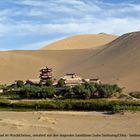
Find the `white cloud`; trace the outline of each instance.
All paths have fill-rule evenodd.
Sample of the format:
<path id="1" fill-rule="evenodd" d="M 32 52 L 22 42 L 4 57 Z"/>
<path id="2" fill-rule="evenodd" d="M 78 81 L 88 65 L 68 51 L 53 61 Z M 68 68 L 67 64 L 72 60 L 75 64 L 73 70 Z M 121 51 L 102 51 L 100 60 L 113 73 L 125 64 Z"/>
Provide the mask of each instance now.
<path id="1" fill-rule="evenodd" d="M 72 4 L 73 5 L 74 4 L 79 5 L 83 5 L 85 3 L 83 1 L 77 0 L 69 0 L 71 1 L 65 0 L 58 0 L 60 1 L 55 0 L 56 3 L 61 3 L 68 4 Z"/>
<path id="2" fill-rule="evenodd" d="M 45 1 L 41 0 L 24 0 L 20 1 L 16 1 L 14 2 L 20 5 L 24 5 L 29 6 L 31 7 L 27 7 L 31 10 L 33 16 L 35 15 L 37 16 L 44 15 L 46 14 L 44 13 L 53 12 L 53 13 L 62 12 L 64 14 L 75 14 L 83 12 L 96 12 L 101 10 L 101 8 L 96 4 L 92 2 L 88 3 L 84 2 L 81 0 L 69 0 L 71 1 L 65 0 L 43 0 Z M 25 14 L 29 15 L 28 14 L 30 15 L 29 11 L 28 13 Z M 33 12 L 37 13 L 38 14 L 34 14 Z M 44 14 L 42 14 L 43 12 Z"/>
<path id="3" fill-rule="evenodd" d="M 105 1 L 101 2 L 100 0 L 85 1 L 79 0 L 21 0 L 11 0 L 11 6 L 13 3 L 17 5 L 9 8 L 5 7 L 0 9 L 0 37 L 3 36 L 7 37 L 12 36 L 20 37 L 28 35 L 32 37 L 33 36 L 37 36 L 41 35 L 52 36 L 52 38 L 58 38 L 61 36 L 66 36 L 75 34 L 96 33 L 103 32 L 113 34 L 122 34 L 128 32 L 140 30 L 140 4 L 124 3 L 115 4 L 111 3 L 106 3 Z M 32 48 L 32 46 L 42 46 L 42 43 L 46 43 L 49 41 L 42 42 L 36 41 L 32 41 L 36 44 L 25 44 L 22 46 Z"/>
<path id="4" fill-rule="evenodd" d="M 121 34 L 127 32 L 135 31 L 136 30 L 140 30 L 140 21 L 139 19 L 123 18 L 118 18 L 108 17 L 110 18 L 96 20 L 91 18 L 83 18 L 81 22 L 76 21 L 63 23 L 62 24 L 60 23 L 51 24 L 47 23 L 46 24 L 42 23 L 39 24 L 30 22 L 20 23 L 20 22 L 14 25 L 8 25 L 0 24 L 0 33 L 5 34 L 11 34 L 16 31 L 16 34 L 19 35 L 40 35 L 44 34 L 48 35 L 53 34 L 66 34 L 64 35 L 71 34 L 78 34 L 83 33 L 81 34 L 88 33 L 96 33 L 103 32 L 117 34 Z"/>
<path id="5" fill-rule="evenodd" d="M 84 2 L 81 0 L 24 0 L 20 1 L 15 1 L 13 2 L 21 5 L 33 6 L 36 7 L 48 7 L 48 5 L 50 5 L 55 4 L 59 6 L 60 4 L 67 5 L 65 4 L 72 5 L 84 5 Z"/>

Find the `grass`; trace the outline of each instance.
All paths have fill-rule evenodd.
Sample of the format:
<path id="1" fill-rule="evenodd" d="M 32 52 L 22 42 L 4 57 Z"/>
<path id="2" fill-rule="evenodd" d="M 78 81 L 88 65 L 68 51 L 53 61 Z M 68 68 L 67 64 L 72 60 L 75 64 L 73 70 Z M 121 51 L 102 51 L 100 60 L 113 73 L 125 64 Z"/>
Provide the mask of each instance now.
<path id="1" fill-rule="evenodd" d="M 0 110 L 23 111 L 43 110 L 63 110 L 88 111 L 111 111 L 112 113 L 116 113 L 118 112 L 131 110 L 132 111 L 140 111 L 140 102 L 128 101 L 112 101 L 99 99 L 89 100 L 53 100 L 31 101 L 21 101 L 11 102 L 5 99 L 0 99 Z"/>

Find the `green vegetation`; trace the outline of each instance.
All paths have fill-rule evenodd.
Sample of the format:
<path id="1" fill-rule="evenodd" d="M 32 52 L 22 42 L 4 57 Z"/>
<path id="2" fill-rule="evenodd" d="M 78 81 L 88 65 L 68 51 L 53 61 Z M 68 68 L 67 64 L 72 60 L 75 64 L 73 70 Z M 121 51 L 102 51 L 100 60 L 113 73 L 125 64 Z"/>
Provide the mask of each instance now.
<path id="1" fill-rule="evenodd" d="M 19 87 L 23 87 L 24 86 L 24 82 L 21 80 L 19 80 L 16 82 L 18 88 Z"/>
<path id="2" fill-rule="evenodd" d="M 52 86 L 52 82 L 50 81 L 49 80 L 47 86 L 39 85 L 38 86 L 32 85 L 24 85 L 22 81 L 17 81 L 17 85 L 11 86 L 1 86 L 1 89 L 4 89 L 4 92 L 0 94 L 0 109 L 5 110 L 9 109 L 10 110 L 21 110 L 19 111 L 26 110 L 24 111 L 33 110 L 73 110 L 92 111 L 110 111 L 114 113 L 120 112 L 126 110 L 131 110 L 135 111 L 140 110 L 140 102 L 124 101 L 110 101 L 104 98 L 109 98 L 115 95 L 116 93 L 119 94 L 123 91 L 122 90 L 118 85 L 101 84 L 97 84 L 89 83 L 87 82 L 81 85 L 77 85 L 72 87 L 64 85 L 64 81 L 60 80 L 56 86 Z M 13 99 L 11 100 L 22 99 L 37 99 L 34 101 L 30 100 L 24 101 L 16 101 L 12 102 L 6 99 Z M 135 91 L 132 95 L 138 98 L 139 98 L 140 93 Z M 39 101 L 38 99 L 44 99 Z M 105 99 L 100 99 L 103 98 Z"/>
<path id="3" fill-rule="evenodd" d="M 46 86 L 52 86 L 53 85 L 53 81 L 50 79 L 49 78 L 46 82 Z"/>
<path id="4" fill-rule="evenodd" d="M 58 82 L 57 87 L 64 87 L 65 85 L 65 81 L 62 79 L 61 78 Z"/>
<path id="5" fill-rule="evenodd" d="M 0 89 L 3 89 L 4 85 L 0 85 Z"/>
<path id="6" fill-rule="evenodd" d="M 43 99 L 50 98 L 54 98 L 54 97 L 58 99 L 87 99 L 104 98 L 108 98 L 113 96 L 115 95 L 113 94 L 120 93 L 122 89 L 117 85 L 99 84 L 95 84 L 87 83 L 87 82 L 81 85 L 77 85 L 72 87 L 68 86 L 65 86 L 62 80 L 60 80 L 57 86 L 52 86 L 50 81 L 48 81 L 48 86 L 43 86 L 27 85 L 23 85 L 23 82 L 18 80 L 16 88 L 9 87 L 4 93 L 3 95 L 4 95 L 11 98 L 12 99 L 14 99 L 14 97 L 23 99 L 25 98 L 28 99 L 40 99 L 45 98 Z"/>
<path id="7" fill-rule="evenodd" d="M 103 85 L 99 86 L 101 85 L 97 85 L 97 89 L 99 93 L 101 98 L 106 98 L 110 97 L 115 93 L 117 92 L 120 93 L 122 92 L 122 89 L 117 86 L 119 85 L 114 84 L 116 85 L 111 85 L 105 84 Z"/>
<path id="8" fill-rule="evenodd" d="M 139 99 L 140 99 L 140 92 L 138 91 L 134 91 L 136 92 L 132 92 L 128 94 L 131 95 L 131 96 L 136 98 Z"/>
<path id="9" fill-rule="evenodd" d="M 60 91 L 56 94 L 63 96 L 64 98 L 75 99 L 73 98 L 78 99 L 85 99 L 102 98 L 108 98 L 112 96 L 116 93 L 121 93 L 122 91 L 122 89 L 117 85 L 100 84 L 93 84 L 89 83 L 85 83 L 81 85 L 77 85 L 73 87 L 65 87 L 59 90 Z"/>
<path id="10" fill-rule="evenodd" d="M 49 87 L 45 86 L 38 87 L 36 86 L 25 86 L 21 88 L 19 92 L 19 94 L 21 97 L 22 98 L 29 98 L 27 99 L 36 98 L 38 99 L 43 98 L 52 98 L 56 92 L 56 89 L 54 87 L 50 86 Z"/>
<path id="11" fill-rule="evenodd" d="M 8 87 L 5 85 L 0 85 L 0 89 L 6 89 Z"/>
<path id="12" fill-rule="evenodd" d="M 121 112 L 122 111 L 127 110 L 136 111 L 140 111 L 140 102 L 120 101 L 111 101 L 98 99 L 90 100 L 51 100 L 33 101 L 20 101 L 12 102 L 5 100 L 0 99 L 0 108 L 5 109 L 3 108 L 7 109 L 8 108 L 12 110 L 19 110 L 19 108 L 22 112 L 22 110 L 26 111 L 35 110 L 73 110 L 90 111 L 110 111 L 113 113 Z"/>

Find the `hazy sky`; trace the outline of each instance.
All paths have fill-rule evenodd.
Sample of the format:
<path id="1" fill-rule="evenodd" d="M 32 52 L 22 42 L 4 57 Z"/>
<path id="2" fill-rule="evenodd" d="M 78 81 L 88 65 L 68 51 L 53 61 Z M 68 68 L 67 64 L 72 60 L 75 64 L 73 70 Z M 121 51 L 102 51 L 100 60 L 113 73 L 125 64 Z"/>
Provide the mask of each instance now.
<path id="1" fill-rule="evenodd" d="M 103 32 L 111 34 L 116 34 L 120 35 L 127 32 L 136 31 L 140 30 L 140 0 L 0 0 L 0 50 L 17 49 L 36 49 L 42 47 L 43 45 L 58 39 L 61 39 L 65 37 L 77 34 L 88 34 L 92 33 L 94 34 L 98 33 Z"/>

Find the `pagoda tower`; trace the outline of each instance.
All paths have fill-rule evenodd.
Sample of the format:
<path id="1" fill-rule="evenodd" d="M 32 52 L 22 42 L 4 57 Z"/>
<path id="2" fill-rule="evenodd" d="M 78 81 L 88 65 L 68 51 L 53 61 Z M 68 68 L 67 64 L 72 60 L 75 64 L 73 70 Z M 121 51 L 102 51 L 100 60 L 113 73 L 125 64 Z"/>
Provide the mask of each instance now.
<path id="1" fill-rule="evenodd" d="M 52 79 L 52 68 L 44 67 L 45 68 L 41 68 L 40 71 L 40 83 L 44 85 L 46 84 L 47 80 L 51 79 L 50 80 Z"/>

